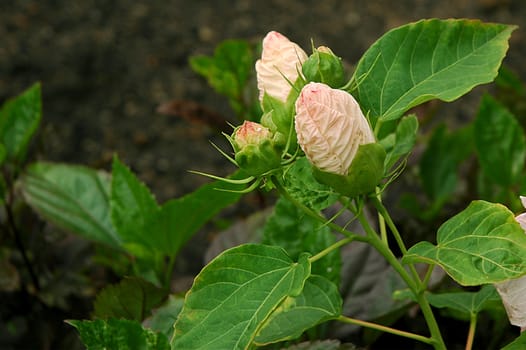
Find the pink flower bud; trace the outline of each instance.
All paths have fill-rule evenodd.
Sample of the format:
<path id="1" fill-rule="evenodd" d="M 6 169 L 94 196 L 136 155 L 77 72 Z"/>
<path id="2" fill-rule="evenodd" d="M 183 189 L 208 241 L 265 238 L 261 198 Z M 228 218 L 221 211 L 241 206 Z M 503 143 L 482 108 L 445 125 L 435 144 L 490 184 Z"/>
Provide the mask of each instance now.
<path id="1" fill-rule="evenodd" d="M 233 138 L 237 145 L 239 149 L 243 149 L 248 145 L 257 145 L 261 143 L 265 140 L 270 140 L 271 136 L 270 130 L 260 124 L 254 122 L 248 121 L 244 121 L 244 123 L 238 128 L 236 130 Z"/>
<path id="2" fill-rule="evenodd" d="M 257 83 L 259 91 L 259 100 L 262 102 L 265 93 L 285 103 L 292 88 L 291 85 L 295 83 L 299 76 L 302 64 L 308 57 L 306 53 L 295 43 L 291 42 L 287 37 L 275 31 L 270 31 L 263 40 L 262 53 L 261 59 L 256 62 Z"/>
<path id="3" fill-rule="evenodd" d="M 309 83 L 302 90 L 296 102 L 296 109 L 295 126 L 299 144 L 312 164 L 322 171 L 342 175 L 347 175 L 351 164 L 358 150 L 359 146 L 363 144 L 374 143 L 375 139 L 371 129 L 356 100 L 348 93 L 341 90 L 333 89 L 323 83 Z"/>
<path id="4" fill-rule="evenodd" d="M 518 326 L 523 330 L 526 328 L 526 276 L 524 276 L 519 278 L 495 284 L 495 286 L 501 298 L 511 324 Z M 526 234 L 526 212 L 518 215 L 515 219 L 521 226 Z M 523 205 L 526 209 L 526 197 L 521 196 L 520 198 Z"/>

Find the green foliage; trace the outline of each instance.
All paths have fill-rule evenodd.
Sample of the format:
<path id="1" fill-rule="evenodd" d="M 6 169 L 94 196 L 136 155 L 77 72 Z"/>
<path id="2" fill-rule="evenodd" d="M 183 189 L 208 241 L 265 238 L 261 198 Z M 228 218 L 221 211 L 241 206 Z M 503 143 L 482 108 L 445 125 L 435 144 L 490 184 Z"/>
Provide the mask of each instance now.
<path id="1" fill-rule="evenodd" d="M 393 167 L 400 158 L 408 154 L 412 150 L 416 140 L 418 128 L 418 119 L 414 114 L 403 117 L 397 125 L 395 132 L 390 134 L 379 142 L 384 148 L 386 152 L 385 165 L 385 170 L 387 171 Z"/>
<path id="2" fill-rule="evenodd" d="M 502 186 L 509 187 L 517 183 L 524 175 L 524 167 L 526 155 L 526 138 L 523 130 L 514 116 L 503 106 L 487 95 L 483 97 L 477 117 L 474 124 L 474 141 L 479 162 L 485 175 L 495 183 Z"/>
<path id="3" fill-rule="evenodd" d="M 192 69 L 207 79 L 208 83 L 213 87 L 216 92 L 227 97 L 234 111 L 241 117 L 251 119 L 255 119 L 256 115 L 244 115 L 251 112 L 251 106 L 246 106 L 244 99 L 245 92 L 250 75 L 254 65 L 253 50 L 247 42 L 242 40 L 226 40 L 218 45 L 213 56 L 198 55 L 191 57 L 189 61 Z"/>
<path id="4" fill-rule="evenodd" d="M 107 173 L 91 169 L 87 167 L 43 162 L 39 162 L 28 167 L 19 181 L 19 187 L 25 200 L 32 208 L 49 221 L 60 227 L 75 233 L 83 237 L 118 249 L 121 247 L 122 239 L 112 225 L 110 217 L 109 203 L 111 179 Z"/>
<path id="5" fill-rule="evenodd" d="M 122 163 L 115 157 L 113 161 L 112 174 L 110 208 L 112 222 L 122 240 L 126 250 L 130 251 L 133 255 L 141 257 L 155 254 L 155 250 L 156 240 L 149 234 L 151 228 L 147 225 L 149 218 L 156 216 L 160 210 L 155 199 L 147 187 Z"/>
<path id="6" fill-rule="evenodd" d="M 287 190 L 294 199 L 315 210 L 322 210 L 330 206 L 336 202 L 338 198 L 338 194 L 327 185 L 318 182 L 314 176 L 312 167 L 306 157 L 301 157 L 296 160 L 285 172 L 283 176 L 283 183 Z"/>
<path id="7" fill-rule="evenodd" d="M 295 297 L 301 294 L 306 280 L 310 275 L 310 263 L 305 255 L 300 256 L 298 262 L 293 262 L 283 249 L 271 246 L 248 244 L 225 251 L 204 268 L 196 278 L 192 287 L 186 296 L 184 307 L 175 324 L 175 333 L 172 343 L 172 348 L 181 349 L 201 348 L 230 349 L 243 349 L 248 348 L 268 317 L 289 297 Z"/>
<path id="8" fill-rule="evenodd" d="M 436 246 L 428 242 L 420 242 L 410 248 L 403 258 L 403 262 L 424 262 L 430 264 L 438 264 L 456 281 L 462 285 L 467 286 L 501 282 L 510 279 L 519 277 L 526 273 L 526 236 L 520 226 L 515 220 L 513 213 L 503 206 L 482 201 L 474 201 L 463 211 L 444 223 L 438 230 Z"/>
<path id="9" fill-rule="evenodd" d="M 150 314 L 152 309 L 160 304 L 166 297 L 166 291 L 162 290 L 150 283 L 138 278 L 133 277 L 129 278 L 125 278 L 118 284 L 105 287 L 98 295 L 94 303 L 94 311 L 93 316 L 96 318 L 106 319 L 113 318 L 122 318 L 130 320 L 142 321 Z"/>
<path id="10" fill-rule="evenodd" d="M 308 216 L 301 210 L 292 203 L 281 197 L 277 202 L 272 215 L 268 220 L 263 231 L 263 238 L 262 243 L 281 247 L 285 249 L 290 257 L 294 260 L 298 259 L 303 252 L 314 254 L 329 246 L 335 242 L 335 237 L 331 233 L 329 228 L 318 221 Z M 341 259 L 339 251 L 333 251 L 320 260 L 315 262 L 312 267 L 312 272 L 327 278 L 339 286 Z"/>
<path id="11" fill-rule="evenodd" d="M 266 321 L 261 330 L 256 336 L 254 342 L 259 345 L 294 339 L 298 338 L 307 330 L 315 325 L 328 320 L 336 318 L 341 314 L 342 302 L 338 289 L 335 284 L 323 277 L 315 275 L 311 275 L 305 282 L 301 295 L 286 298 L 277 309 L 272 312 Z"/>
<path id="12" fill-rule="evenodd" d="M 4 151 L 9 159 L 19 162 L 24 161 L 28 146 L 40 123 L 42 111 L 41 100 L 41 91 L 40 84 L 36 83 L 20 95 L 4 103 L 0 109 L 0 141 L 6 151 Z"/>
<path id="13" fill-rule="evenodd" d="M 108 320 L 98 320 L 90 321 L 70 320 L 67 322 L 77 329 L 84 344 L 87 350 L 103 350 L 107 349 L 118 350 L 171 350 L 167 338 L 162 334 L 143 328 L 137 321 L 133 321 L 121 319 L 110 319 Z"/>
<path id="14" fill-rule="evenodd" d="M 502 348 L 501 350 L 521 350 L 525 348 L 526 346 L 526 332 L 522 332 L 519 337 L 518 337 L 511 343 Z"/>
<path id="15" fill-rule="evenodd" d="M 508 39 L 516 26 L 483 23 L 475 20 L 447 20 L 429 19 L 401 26 L 388 32 L 370 47 L 359 61 L 354 76 L 356 86 L 352 91 L 364 111 L 368 113 L 375 125 L 377 120 L 386 121 L 399 118 L 409 109 L 432 99 L 439 99 L 445 101 L 453 101 L 471 90 L 474 86 L 490 82 L 495 78 L 502 60 L 508 48 Z"/>

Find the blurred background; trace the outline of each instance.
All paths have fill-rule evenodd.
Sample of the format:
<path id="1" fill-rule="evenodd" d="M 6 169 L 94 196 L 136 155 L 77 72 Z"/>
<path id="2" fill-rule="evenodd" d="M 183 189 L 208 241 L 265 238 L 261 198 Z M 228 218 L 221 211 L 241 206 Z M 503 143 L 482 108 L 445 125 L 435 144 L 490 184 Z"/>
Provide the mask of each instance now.
<path id="1" fill-rule="evenodd" d="M 161 201 L 183 194 L 207 180 L 191 174 L 185 170 L 194 169 L 226 175 L 229 168 L 223 157 L 210 146 L 208 139 L 222 144 L 223 138 L 217 132 L 200 124 L 194 126 L 175 115 L 166 116 L 157 112 L 158 106 L 170 101 L 192 101 L 207 110 L 217 112 L 227 120 L 232 120 L 233 114 L 225 99 L 215 93 L 204 80 L 190 69 L 188 62 L 190 56 L 198 54 L 212 54 L 216 45 L 227 38 L 246 39 L 256 43 L 270 30 L 278 30 L 309 52 L 312 43 L 328 46 L 349 65 L 355 64 L 367 48 L 387 30 L 409 22 L 432 17 L 446 18 L 455 17 L 472 18 L 522 26 L 526 25 L 526 3 L 521 0 L 386 0 L 317 1 L 281 0 L 183 1 L 175 0 L 131 1 L 127 0 L 41 1 L 18 0 L 0 2 L 0 102 L 19 93 L 36 81 L 42 81 L 43 97 L 43 138 L 45 157 L 52 160 L 80 163 L 108 169 L 113 153 L 117 153 L 153 190 Z M 526 58 L 525 28 L 520 28 L 513 33 L 505 63 L 526 81 Z"/>
<path id="2" fill-rule="evenodd" d="M 187 117 L 218 116 L 220 120 L 236 122 L 226 99 L 216 94 L 203 78 L 192 71 L 188 63 L 189 57 L 201 54 L 212 55 L 216 46 L 225 39 L 245 39 L 256 45 L 270 29 L 279 31 L 310 53 L 311 44 L 328 46 L 344 60 L 351 74 L 353 66 L 369 46 L 389 29 L 424 18 L 468 18 L 518 25 L 511 38 L 505 65 L 526 82 L 526 2 L 522 0 L 324 0 L 237 0 L 227 1 L 139 0 L 72 0 L 0 0 L 0 102 L 17 95 L 37 81 L 42 82 L 43 102 L 43 119 L 40 131 L 39 158 L 48 160 L 82 164 L 109 170 L 115 153 L 151 188 L 160 202 L 188 193 L 209 180 L 186 171 L 192 169 L 224 176 L 234 169 L 210 144 L 210 140 L 228 150 L 226 142 L 217 129 L 205 124 L 189 122 Z M 88 318 L 94 291 L 80 288 L 98 288 L 82 280 L 76 288 L 73 280 L 64 280 L 63 289 L 52 291 L 58 299 L 68 297 L 66 304 L 47 300 L 44 307 L 22 293 L 4 301 L 17 303 L 16 311 L 32 318 L 12 317 L 16 329 L 38 330 L 32 349 L 76 349 L 79 345 L 74 331 L 63 323 L 64 318 Z M 446 120 L 468 119 L 475 115 L 482 94 L 489 86 L 481 86 L 460 100 L 437 111 Z M 184 260 L 177 264 L 178 271 L 189 276 L 200 268 L 204 251 L 207 243 L 202 235 L 189 244 Z M 59 256 L 61 265 L 84 271 L 78 257 L 89 258 L 85 246 L 74 245 L 78 250 L 64 249 L 68 244 L 55 246 L 48 256 Z M 159 107 L 175 101 L 183 108 L 169 114 L 159 112 Z M 0 328 L 0 344 L 15 344 L 17 340 L 10 341 L 8 332 Z M 101 285 L 112 278 L 101 274 Z M 236 208 L 249 212 L 249 207 Z"/>

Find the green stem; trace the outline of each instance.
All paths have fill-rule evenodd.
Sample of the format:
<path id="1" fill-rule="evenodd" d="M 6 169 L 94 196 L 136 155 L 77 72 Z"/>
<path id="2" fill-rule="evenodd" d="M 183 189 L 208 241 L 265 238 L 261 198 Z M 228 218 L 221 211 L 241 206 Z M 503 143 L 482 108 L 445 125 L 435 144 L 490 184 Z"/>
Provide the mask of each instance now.
<path id="1" fill-rule="evenodd" d="M 381 325 L 344 316 L 341 316 L 336 319 L 342 322 L 356 325 L 373 329 L 392 334 L 408 338 L 419 341 L 424 343 L 431 344 L 433 343 L 433 339 L 431 338 L 408 332 L 399 330 L 386 326 Z"/>
<path id="2" fill-rule="evenodd" d="M 384 216 L 378 211 L 378 219 L 380 234 L 382 240 L 385 244 L 389 244 L 388 243 L 386 228 L 386 224 Z M 377 187 L 377 191 L 376 198 L 381 204 L 381 192 L 380 194 Z"/>
<path id="3" fill-rule="evenodd" d="M 164 286 L 169 292 L 171 289 L 171 282 L 172 274 L 173 272 L 177 254 L 177 252 L 169 257 L 168 263 L 165 266 L 166 270 L 165 271 L 164 282 Z"/>
<path id="4" fill-rule="evenodd" d="M 373 195 L 372 200 L 374 205 L 378 211 L 379 215 L 384 218 L 400 250 L 403 255 L 406 255 L 407 249 L 399 231 L 398 230 L 386 208 L 378 197 L 374 196 Z M 420 282 L 420 277 L 413 264 L 408 264 L 409 268 L 412 274 L 414 279 Z M 424 289 L 423 287 L 420 289 Z"/>
<path id="5" fill-rule="evenodd" d="M 446 348 L 438 325 L 431 308 L 424 294 L 425 289 L 422 288 L 422 284 L 417 274 L 412 277 L 411 276 L 392 252 L 390 248 L 381 240 L 377 233 L 373 230 L 365 217 L 361 213 L 358 218 L 367 234 L 367 237 L 370 238 L 369 242 L 387 261 L 401 277 L 414 294 L 420 307 L 431 334 L 432 344 L 436 350 L 446 350 Z"/>
<path id="6" fill-rule="evenodd" d="M 309 258 L 309 261 L 312 263 L 322 258 L 334 250 L 340 248 L 340 247 L 353 241 L 355 237 L 348 237 L 343 239 L 336 242 L 315 255 Z"/>
<path id="7" fill-rule="evenodd" d="M 476 313 L 472 313 L 470 317 L 470 324 L 469 329 L 465 350 L 470 350 L 472 349 L 475 333 L 477 322 L 477 315 Z"/>

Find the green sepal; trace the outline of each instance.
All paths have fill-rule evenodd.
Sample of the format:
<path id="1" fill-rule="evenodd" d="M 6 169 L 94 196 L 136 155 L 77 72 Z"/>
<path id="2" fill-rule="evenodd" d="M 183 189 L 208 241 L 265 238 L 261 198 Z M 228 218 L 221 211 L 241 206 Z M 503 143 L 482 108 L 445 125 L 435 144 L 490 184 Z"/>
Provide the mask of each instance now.
<path id="1" fill-rule="evenodd" d="M 343 86 L 345 82 L 345 74 L 341 58 L 338 57 L 331 52 L 326 52 L 315 49 L 309 58 L 302 64 L 302 71 L 307 81 L 314 82 L 320 82 L 328 85 L 333 88 L 337 88 Z"/>
<path id="2" fill-rule="evenodd" d="M 313 172 L 316 179 L 320 182 L 328 185 L 341 194 L 352 198 L 359 195 L 372 193 L 380 182 L 384 175 L 384 162 L 386 155 L 384 148 L 379 143 L 371 143 L 369 144 L 360 145 L 346 176 L 322 171 L 313 166 Z"/>
<path id="3" fill-rule="evenodd" d="M 235 153 L 235 160 L 240 169 L 244 170 L 248 175 L 259 176 L 269 171 L 280 167 L 281 160 L 281 156 L 278 146 L 277 148 L 271 140 L 265 140 L 257 145 L 247 145 Z"/>

